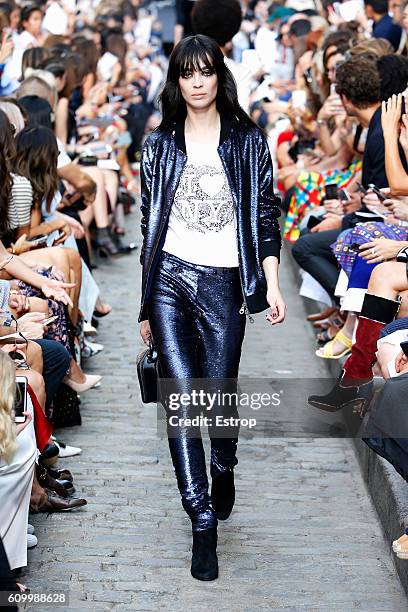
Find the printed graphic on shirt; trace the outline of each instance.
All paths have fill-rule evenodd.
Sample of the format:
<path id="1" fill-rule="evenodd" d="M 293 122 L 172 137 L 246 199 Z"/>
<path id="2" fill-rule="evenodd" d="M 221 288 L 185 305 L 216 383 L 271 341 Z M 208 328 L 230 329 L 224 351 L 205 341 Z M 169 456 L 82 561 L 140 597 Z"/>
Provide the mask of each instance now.
<path id="1" fill-rule="evenodd" d="M 215 166 L 187 164 L 182 175 L 173 204 L 172 212 L 179 221 L 183 221 L 189 230 L 202 233 L 219 232 L 228 224 L 233 223 L 234 213 L 233 203 L 225 174 L 222 169 Z"/>

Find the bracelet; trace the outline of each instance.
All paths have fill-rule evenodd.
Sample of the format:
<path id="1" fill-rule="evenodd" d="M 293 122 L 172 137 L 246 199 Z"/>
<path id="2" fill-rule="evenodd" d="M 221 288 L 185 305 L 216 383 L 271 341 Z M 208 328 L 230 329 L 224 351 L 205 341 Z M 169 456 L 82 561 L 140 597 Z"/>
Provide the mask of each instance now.
<path id="1" fill-rule="evenodd" d="M 401 227 L 406 227 L 404 228 L 408 227 L 408 221 L 400 220 L 398 222 L 398 226 Z"/>
<path id="2" fill-rule="evenodd" d="M 317 125 L 320 126 L 327 126 L 328 122 L 327 120 L 319 119 L 317 119 Z"/>

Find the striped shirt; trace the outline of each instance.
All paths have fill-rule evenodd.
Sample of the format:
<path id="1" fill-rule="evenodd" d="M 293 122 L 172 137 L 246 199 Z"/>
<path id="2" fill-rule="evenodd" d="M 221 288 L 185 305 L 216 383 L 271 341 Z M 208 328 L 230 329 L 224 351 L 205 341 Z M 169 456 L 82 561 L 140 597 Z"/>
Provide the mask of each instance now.
<path id="1" fill-rule="evenodd" d="M 13 230 L 25 226 L 30 226 L 31 210 L 33 202 L 33 193 L 30 181 L 25 177 L 12 173 L 12 178 L 13 182 L 9 204 L 9 218 L 10 228 Z"/>

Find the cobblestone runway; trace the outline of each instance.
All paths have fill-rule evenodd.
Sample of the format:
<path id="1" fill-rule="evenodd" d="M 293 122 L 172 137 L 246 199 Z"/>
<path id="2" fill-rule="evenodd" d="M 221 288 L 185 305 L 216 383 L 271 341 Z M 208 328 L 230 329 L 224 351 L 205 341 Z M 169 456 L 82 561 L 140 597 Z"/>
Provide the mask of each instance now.
<path id="1" fill-rule="evenodd" d="M 104 374 L 101 388 L 83 395 L 83 427 L 60 431 L 62 439 L 83 449 L 82 455 L 60 463 L 73 470 L 79 493 L 88 499 L 88 505 L 82 512 L 31 516 L 40 544 L 29 553 L 29 571 L 25 579 L 33 592 L 64 591 L 70 593 L 70 604 L 62 610 L 145 610 L 244 611 L 272 610 L 349 612 L 353 610 L 380 612 L 403 612 L 408 606 L 393 566 L 389 543 L 384 541 L 381 529 L 363 482 L 350 440 L 306 438 L 257 438 L 240 440 L 237 474 L 237 504 L 230 520 L 219 526 L 220 578 L 215 583 L 199 583 L 189 575 L 191 528 L 181 507 L 166 442 L 156 435 L 156 410 L 140 402 L 134 359 L 141 347 L 136 320 L 139 296 L 139 253 L 96 270 L 104 299 L 112 304 L 115 311 L 102 322 L 98 341 L 105 345 L 105 351 L 91 360 L 88 370 Z M 261 314 L 247 329 L 241 373 L 253 377 L 288 376 L 326 376 L 324 365 L 314 356 L 311 332 L 308 328 L 293 274 L 285 253 L 281 270 L 283 291 L 289 307 L 286 325 L 270 330 Z M 131 215 L 128 225 L 128 238 L 138 235 L 138 213 Z"/>

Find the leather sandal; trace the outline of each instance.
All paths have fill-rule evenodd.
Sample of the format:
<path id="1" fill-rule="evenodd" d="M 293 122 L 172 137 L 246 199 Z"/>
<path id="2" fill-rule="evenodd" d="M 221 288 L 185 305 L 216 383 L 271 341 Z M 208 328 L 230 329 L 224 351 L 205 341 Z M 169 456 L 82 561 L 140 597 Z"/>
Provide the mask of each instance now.
<path id="1" fill-rule="evenodd" d="M 352 340 L 345 335 L 340 329 L 332 340 L 331 340 L 322 347 L 315 352 L 316 356 L 325 359 L 333 359 L 338 360 L 350 353 L 352 348 Z M 334 354 L 333 349 L 335 342 L 342 344 L 345 348 L 342 352 L 338 354 Z"/>

